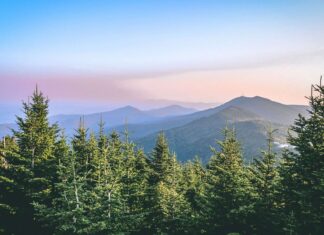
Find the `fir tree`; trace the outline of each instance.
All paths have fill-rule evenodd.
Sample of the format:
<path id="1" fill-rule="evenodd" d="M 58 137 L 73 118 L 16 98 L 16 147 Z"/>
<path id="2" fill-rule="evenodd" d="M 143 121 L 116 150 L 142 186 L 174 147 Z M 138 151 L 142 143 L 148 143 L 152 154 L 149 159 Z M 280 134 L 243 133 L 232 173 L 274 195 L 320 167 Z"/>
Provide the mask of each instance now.
<path id="1" fill-rule="evenodd" d="M 149 172 L 147 159 L 142 151 L 135 151 L 135 144 L 130 141 L 128 136 L 128 132 L 125 130 L 125 140 L 123 144 L 123 163 L 124 174 L 121 179 L 122 189 L 121 189 L 124 206 L 123 207 L 123 225 L 128 227 L 126 232 L 135 233 L 141 231 L 141 226 L 143 226 L 145 215 L 145 211 L 143 207 L 143 203 L 146 195 L 143 193 L 146 191 L 148 184 L 148 172 Z"/>
<path id="2" fill-rule="evenodd" d="M 151 173 L 147 195 L 148 197 L 148 203 L 147 207 L 150 208 L 147 219 L 148 219 L 147 223 L 149 224 L 150 233 L 162 233 L 175 234 L 181 231 L 184 232 L 185 217 L 189 215 L 189 204 L 186 199 L 181 188 L 182 174 L 182 169 L 176 159 L 175 155 L 171 156 L 166 138 L 163 133 L 160 133 L 157 138 L 156 144 L 153 150 L 150 162 L 151 168 Z"/>
<path id="3" fill-rule="evenodd" d="M 278 226 L 277 206 L 276 195 L 277 197 L 278 179 L 278 171 L 276 165 L 276 155 L 273 151 L 273 143 L 274 139 L 273 134 L 276 130 L 269 129 L 267 133 L 267 151 L 262 151 L 262 155 L 261 159 L 254 159 L 253 163 L 249 169 L 251 172 L 251 181 L 254 187 L 256 194 L 254 201 L 255 209 L 255 215 L 251 222 L 255 225 L 257 234 L 277 234 L 278 232 L 276 230 Z"/>
<path id="4" fill-rule="evenodd" d="M 190 231 L 197 233 L 197 234 L 201 232 L 200 224 L 202 219 L 201 216 L 202 204 L 203 196 L 205 195 L 206 183 L 206 171 L 202 164 L 201 160 L 197 156 L 193 161 L 189 161 L 185 164 L 183 168 L 184 188 L 184 194 L 187 200 L 190 204 L 190 215 L 187 219 L 187 224 Z"/>
<path id="5" fill-rule="evenodd" d="M 86 173 L 88 170 L 90 166 L 90 156 L 88 146 L 88 129 L 85 128 L 84 119 L 80 118 L 79 128 L 76 131 L 76 132 L 73 137 L 72 142 L 72 147 L 73 151 L 77 157 L 78 159 L 77 163 L 76 170 L 78 173 L 82 172 Z"/>
<path id="6" fill-rule="evenodd" d="M 89 203 L 90 201 L 90 194 L 87 185 L 85 172 L 78 172 L 76 169 L 77 165 L 77 158 L 74 153 L 70 152 L 65 159 L 60 162 L 58 169 L 58 176 L 59 180 L 55 185 L 56 191 L 60 193 L 53 199 L 52 206 L 48 206 L 44 204 L 34 203 L 37 210 L 38 218 L 47 222 L 47 224 L 54 228 L 54 234 L 86 234 L 87 229 L 91 224 L 90 219 L 88 215 L 89 207 L 94 205 Z"/>
<path id="7" fill-rule="evenodd" d="M 29 217 L 34 222 L 29 225 L 30 233 L 38 234 L 41 230 L 34 219 L 34 210 L 30 205 L 34 202 L 44 203 L 50 205 L 53 194 L 53 182 L 55 182 L 57 165 L 57 160 L 54 153 L 56 137 L 58 132 L 58 128 L 56 124 L 52 125 L 49 124 L 48 115 L 48 106 L 49 100 L 36 88 L 30 102 L 23 102 L 23 110 L 26 117 L 17 117 L 18 130 L 13 132 L 18 145 L 18 154 L 21 159 L 16 166 L 22 169 L 26 172 L 29 171 L 28 176 L 21 180 L 17 180 L 25 193 L 25 203 L 24 207 L 19 209 L 19 211 L 27 222 Z"/>
<path id="8" fill-rule="evenodd" d="M 34 223 L 32 217 L 25 217 L 25 211 L 32 211 L 29 199 L 24 192 L 24 186 L 25 178 L 31 178 L 31 171 L 23 166 L 26 162 L 26 159 L 22 158 L 18 153 L 18 146 L 16 143 L 14 138 L 9 136 L 5 136 L 0 143 L 0 217 L 0 234 L 23 234 L 23 229 L 16 224 L 19 223 L 26 225 Z"/>
<path id="9" fill-rule="evenodd" d="M 235 132 L 226 128 L 224 131 L 224 141 L 219 141 L 220 149 L 219 153 L 213 148 L 214 155 L 210 159 L 207 166 L 207 180 L 205 201 L 204 210 L 204 214 L 207 220 L 205 226 L 208 232 L 215 233 L 226 234 L 230 232 L 235 232 L 246 233 L 249 229 L 246 221 L 252 212 L 251 197 L 251 186 L 248 180 L 246 169 L 243 165 L 242 155 L 239 142 L 236 140 Z"/>
<path id="10" fill-rule="evenodd" d="M 96 185 L 94 189 L 99 201 L 100 207 L 94 212 L 96 217 L 96 222 L 99 226 L 100 230 L 104 233 L 115 233 L 127 230 L 127 226 L 123 226 L 123 207 L 122 186 L 121 182 L 122 178 L 125 174 L 122 152 L 122 143 L 117 133 L 113 132 L 108 139 L 107 146 L 105 143 L 100 147 L 103 154 L 99 156 L 100 162 L 100 180 Z M 102 139 L 106 139 L 105 137 L 101 136 Z"/>
<path id="11" fill-rule="evenodd" d="M 156 183 L 165 180 L 168 176 L 169 171 L 170 173 L 170 167 L 172 160 L 169 148 L 167 141 L 163 132 L 162 132 L 158 135 L 157 139 L 156 144 L 152 152 L 151 158 L 152 178 L 152 183 Z"/>
<path id="12" fill-rule="evenodd" d="M 310 116 L 308 119 L 300 115 L 296 120 L 292 128 L 293 133 L 289 135 L 288 140 L 295 150 L 285 151 L 283 163 L 281 167 L 282 191 L 284 198 L 284 209 L 286 216 L 290 218 L 290 221 L 296 221 L 294 225 L 289 228 L 285 228 L 287 232 L 298 234 L 321 234 L 324 229 L 324 206 L 323 197 L 324 193 L 324 113 L 324 86 L 320 85 L 312 86 L 312 93 L 309 98 L 310 108 L 309 112 Z"/>

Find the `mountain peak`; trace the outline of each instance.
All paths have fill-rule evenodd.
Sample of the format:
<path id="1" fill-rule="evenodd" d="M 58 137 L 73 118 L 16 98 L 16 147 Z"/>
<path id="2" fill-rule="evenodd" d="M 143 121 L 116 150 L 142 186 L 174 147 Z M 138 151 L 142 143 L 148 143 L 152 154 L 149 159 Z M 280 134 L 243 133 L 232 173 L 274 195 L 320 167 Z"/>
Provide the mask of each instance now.
<path id="1" fill-rule="evenodd" d="M 272 103 L 273 104 L 283 105 L 283 104 L 276 102 L 264 97 L 258 96 L 249 97 L 245 96 L 242 96 L 235 98 L 225 103 L 224 105 L 238 105 L 246 103 L 252 104 L 253 103 L 268 104 Z"/>

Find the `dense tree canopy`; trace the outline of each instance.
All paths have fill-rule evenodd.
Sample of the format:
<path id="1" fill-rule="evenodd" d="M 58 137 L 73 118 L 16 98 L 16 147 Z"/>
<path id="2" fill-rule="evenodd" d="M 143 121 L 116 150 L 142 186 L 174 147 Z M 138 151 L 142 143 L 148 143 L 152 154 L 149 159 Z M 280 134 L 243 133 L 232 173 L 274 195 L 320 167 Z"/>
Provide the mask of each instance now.
<path id="1" fill-rule="evenodd" d="M 198 156 L 192 161 L 181 163 L 169 148 L 167 140 L 162 131 L 157 137 L 156 143 L 151 153 L 146 155 L 144 151 L 130 140 L 127 130 L 123 133 L 114 132 L 107 134 L 102 120 L 99 124 L 99 133 L 93 133 L 86 129 L 82 118 L 73 138 L 68 140 L 56 124 L 51 125 L 48 118 L 48 100 L 37 88 L 28 102 L 23 103 L 24 116 L 17 118 L 18 130 L 13 131 L 13 135 L 4 137 L 0 142 L 0 234 L 209 234 L 322 234 L 324 230 L 324 201 L 324 86 L 318 85 L 313 87 L 312 94 L 309 98 L 310 103 L 309 118 L 299 116 L 292 127 L 288 139 L 290 147 L 284 150 L 281 157 L 272 148 L 274 131 L 268 130 L 267 148 L 249 165 L 244 164 L 240 144 L 236 137 L 235 129 L 225 128 L 223 139 L 217 142 L 219 148 L 212 148 L 210 160 L 203 166 Z"/>

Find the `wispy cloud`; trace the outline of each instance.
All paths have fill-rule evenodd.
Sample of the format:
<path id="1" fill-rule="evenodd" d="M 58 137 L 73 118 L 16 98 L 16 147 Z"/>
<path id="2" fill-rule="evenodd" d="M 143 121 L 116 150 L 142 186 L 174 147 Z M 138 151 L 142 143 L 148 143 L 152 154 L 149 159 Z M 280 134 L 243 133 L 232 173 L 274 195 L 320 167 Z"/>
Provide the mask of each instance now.
<path id="1" fill-rule="evenodd" d="M 19 73 L 11 71 L 0 71 L 0 79 L 1 83 L 0 90 L 0 99 L 9 101 L 11 100 L 24 99 L 31 94 L 37 84 L 44 93 L 52 99 L 57 100 L 93 101 L 98 102 L 110 101 L 111 102 L 116 102 L 132 100 L 141 100 L 147 97 L 147 92 L 140 91 L 133 87 L 129 86 L 116 77 L 112 77 L 111 75 L 102 75 L 87 73 L 84 74 L 80 73 L 48 73 L 44 72 L 40 73 L 24 72 Z"/>

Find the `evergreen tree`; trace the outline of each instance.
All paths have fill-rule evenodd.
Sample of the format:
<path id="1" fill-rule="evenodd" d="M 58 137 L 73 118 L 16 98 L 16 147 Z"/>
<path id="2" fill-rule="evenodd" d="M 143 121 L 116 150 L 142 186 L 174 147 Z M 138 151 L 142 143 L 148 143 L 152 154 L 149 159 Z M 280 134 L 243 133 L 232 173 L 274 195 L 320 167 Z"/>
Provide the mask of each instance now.
<path id="1" fill-rule="evenodd" d="M 53 182 L 55 182 L 57 165 L 57 160 L 54 153 L 56 137 L 58 132 L 58 128 L 56 124 L 52 125 L 49 124 L 48 115 L 48 106 L 49 100 L 36 88 L 30 102 L 23 102 L 23 110 L 26 117 L 17 117 L 18 130 L 13 132 L 18 145 L 18 153 L 20 160 L 15 167 L 21 168 L 23 172 L 28 172 L 27 176 L 22 179 L 18 179 L 15 181 L 19 182 L 19 187 L 22 187 L 25 195 L 24 200 L 24 206 L 19 208 L 18 212 L 25 221 L 31 220 L 33 222 L 29 224 L 30 233 L 36 234 L 43 233 L 34 217 L 34 211 L 31 205 L 34 202 L 44 203 L 49 205 L 53 196 Z"/>
<path id="2" fill-rule="evenodd" d="M 205 169 L 202 164 L 201 160 L 197 156 L 193 161 L 189 161 L 185 164 L 183 168 L 184 186 L 184 194 L 187 200 L 190 204 L 190 210 L 191 208 L 190 215 L 187 219 L 188 219 L 187 223 L 189 230 L 197 234 L 201 232 L 200 224 L 202 221 L 201 215 L 202 205 L 203 196 L 205 195 L 206 183 L 206 173 Z"/>
<path id="3" fill-rule="evenodd" d="M 93 205 L 91 202 L 91 195 L 87 186 L 87 181 L 85 172 L 77 172 L 77 157 L 70 151 L 60 163 L 58 169 L 58 175 L 59 181 L 54 185 L 58 194 L 53 200 L 51 207 L 44 204 L 35 203 L 35 205 L 39 219 L 45 221 L 49 225 L 54 228 L 54 234 L 88 234 L 91 223 L 91 218 L 89 218 L 89 211 Z"/>
<path id="4" fill-rule="evenodd" d="M 189 232 L 188 230 L 189 226 L 188 225 L 190 213 L 190 205 L 186 198 L 184 194 L 184 181 L 182 173 L 181 165 L 177 162 L 175 153 L 174 155 L 173 153 L 170 164 L 169 171 L 165 180 L 160 181 L 157 185 L 156 190 L 157 201 L 155 209 L 161 216 L 159 221 L 161 226 L 158 231 L 167 233 L 168 234 L 184 234 Z"/>
<path id="5" fill-rule="evenodd" d="M 56 196 L 52 201 L 52 205 L 48 206 L 40 203 L 35 203 L 38 218 L 53 228 L 55 234 L 96 234 L 103 229 L 100 221 L 96 216 L 96 211 L 99 210 L 101 201 L 100 201 L 95 188 L 97 181 L 95 172 L 98 149 L 96 140 L 92 133 L 89 140 L 86 139 L 86 130 L 81 125 L 72 141 L 74 149 L 78 151 L 79 157 L 74 151 L 70 151 L 66 142 L 64 135 L 57 142 L 56 147 L 57 155 L 59 162 L 57 173 L 58 178 L 54 186 Z"/>
<path id="6" fill-rule="evenodd" d="M 273 151 L 273 143 L 274 139 L 273 134 L 276 130 L 269 129 L 267 135 L 267 151 L 262 151 L 262 155 L 261 159 L 254 159 L 254 162 L 249 169 L 251 172 L 251 181 L 254 187 L 256 194 L 254 201 L 255 209 L 255 215 L 252 221 L 256 228 L 256 232 L 259 234 L 278 234 L 277 227 L 278 229 L 278 217 L 276 213 L 277 211 L 277 201 L 276 201 L 278 182 L 278 171 L 276 165 L 276 155 Z"/>
<path id="7" fill-rule="evenodd" d="M 252 188 L 248 179 L 247 172 L 244 166 L 239 142 L 236 140 L 235 132 L 226 128 L 224 131 L 224 141 L 219 141 L 220 149 L 219 153 L 213 148 L 214 155 L 210 159 L 207 166 L 207 178 L 206 193 L 204 209 L 204 214 L 207 220 L 204 227 L 206 228 L 209 233 L 226 234 L 232 232 L 238 232 L 243 234 L 248 232 L 249 228 L 246 220 L 247 220 L 252 212 L 251 196 Z"/>
<path id="8" fill-rule="evenodd" d="M 99 156 L 100 162 L 99 166 L 100 178 L 95 186 L 94 191 L 98 198 L 98 205 L 100 205 L 96 211 L 94 211 L 95 221 L 101 234 L 108 234 L 121 232 L 127 230 L 127 226 L 124 226 L 123 221 L 123 206 L 124 201 L 122 195 L 122 186 L 121 182 L 122 178 L 125 174 L 122 152 L 122 142 L 119 136 L 116 132 L 113 132 L 107 140 L 107 142 L 99 142 L 100 146 L 99 151 L 102 155 Z M 102 135 L 101 138 L 103 140 L 107 138 Z"/>
<path id="9" fill-rule="evenodd" d="M 30 102 L 23 103 L 25 117 L 17 117 L 18 130 L 14 132 L 14 137 L 6 136 L 0 142 L 0 233 L 7 234 L 205 234 L 226 234 L 235 232 L 241 234 L 320 234 L 324 229 L 323 225 L 324 165 L 324 88 L 321 84 L 312 88 L 310 99 L 310 118 L 299 116 L 294 125 L 288 139 L 292 148 L 284 150 L 281 165 L 276 166 L 276 155 L 272 149 L 273 131 L 268 132 L 268 148 L 262 152 L 262 157 L 249 166 L 244 166 L 240 145 L 236 138 L 235 131 L 224 128 L 224 141 L 219 141 L 220 151 L 212 148 L 213 154 L 205 168 L 199 159 L 182 164 L 176 160 L 176 155 L 171 153 L 163 132 L 158 135 L 155 146 L 149 158 L 130 141 L 126 131 L 123 141 L 115 131 L 110 136 L 104 134 L 104 124 L 101 119 L 97 138 L 93 132 L 88 136 L 83 119 L 69 146 L 63 132 L 57 139 L 58 125 L 50 125 L 48 119 L 48 99 L 36 88 Z"/>
<path id="10" fill-rule="evenodd" d="M 165 181 L 169 175 L 170 171 L 170 167 L 172 164 L 172 159 L 167 141 L 163 132 L 162 132 L 158 135 L 155 147 L 153 149 L 151 156 L 151 160 L 152 176 L 151 181 L 152 179 L 152 183 L 157 183 L 161 181 Z"/>
<path id="11" fill-rule="evenodd" d="M 22 166 L 26 164 L 26 159 L 22 158 L 18 153 L 18 146 L 14 138 L 9 136 L 5 136 L 0 143 L 0 217 L 0 234 L 23 234 L 23 229 L 17 225 L 18 222 L 24 225 L 33 224 L 34 222 L 32 217 L 25 217 L 24 210 L 32 210 L 29 199 L 24 192 L 24 185 L 25 179 L 31 177 L 31 171 Z"/>
<path id="12" fill-rule="evenodd" d="M 300 115 L 296 120 L 292 128 L 293 133 L 289 135 L 288 141 L 295 149 L 285 152 L 283 162 L 281 166 L 282 190 L 284 198 L 283 205 L 286 217 L 289 218 L 289 222 L 290 226 L 285 228 L 287 232 L 295 234 L 321 234 L 324 229 L 324 203 L 323 199 L 324 191 L 324 104 L 324 86 L 320 85 L 312 86 L 312 93 L 309 98 L 310 108 L 309 112 L 310 116 L 308 119 Z M 285 220 L 284 225 L 289 223 Z M 292 225 L 291 221 L 296 221 Z"/>
<path id="13" fill-rule="evenodd" d="M 184 233 L 185 225 L 185 219 L 189 214 L 189 204 L 185 197 L 181 186 L 182 176 L 182 170 L 176 159 L 175 155 L 171 155 L 169 149 L 166 138 L 163 133 L 160 133 L 157 138 L 156 144 L 153 150 L 150 163 L 151 167 L 151 173 L 147 195 L 148 197 L 148 204 L 147 206 L 150 210 L 147 217 L 149 226 L 150 233 L 157 233 L 159 234 L 164 233 L 171 234 Z"/>
<path id="14" fill-rule="evenodd" d="M 72 141 L 72 147 L 73 151 L 78 159 L 76 168 L 77 173 L 83 172 L 85 173 L 89 170 L 90 164 L 90 156 L 88 142 L 88 129 L 86 129 L 84 123 L 84 119 L 80 117 L 80 121 L 79 126 L 74 135 Z"/>
<path id="15" fill-rule="evenodd" d="M 123 223 L 129 233 L 136 233 L 140 231 L 144 221 L 145 215 L 145 211 L 143 207 L 143 203 L 145 199 L 145 192 L 148 186 L 148 180 L 149 174 L 148 163 L 143 151 L 135 151 L 135 144 L 129 141 L 128 133 L 129 132 L 125 131 L 125 141 L 123 144 L 123 163 L 124 174 L 121 179 L 122 189 L 121 189 L 123 201 Z"/>

